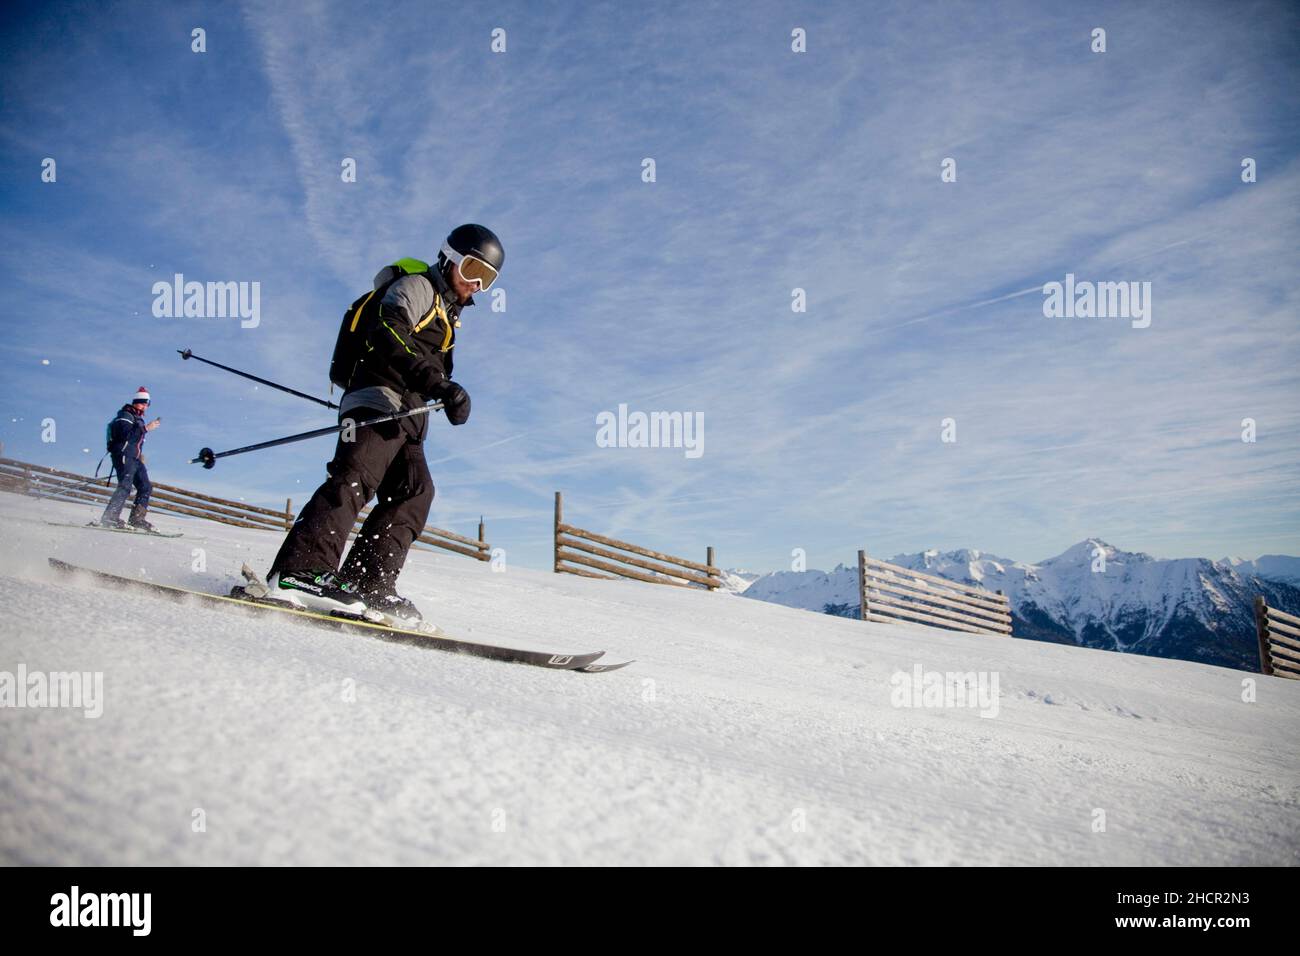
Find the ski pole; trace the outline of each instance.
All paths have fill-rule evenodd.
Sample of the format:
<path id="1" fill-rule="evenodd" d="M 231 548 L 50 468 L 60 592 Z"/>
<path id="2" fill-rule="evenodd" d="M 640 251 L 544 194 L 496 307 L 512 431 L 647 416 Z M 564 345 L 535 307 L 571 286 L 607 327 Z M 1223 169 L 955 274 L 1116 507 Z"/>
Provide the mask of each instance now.
<path id="1" fill-rule="evenodd" d="M 341 424 L 221 452 L 215 452 L 210 448 L 202 448 L 197 457 L 189 460 L 189 463 L 202 463 L 205 468 L 212 469 L 217 459 L 337 433 L 344 430 L 348 424 Z M 444 408 L 441 402 L 435 402 L 421 407 L 357 422 L 346 420 L 356 428 L 366 427 L 423 414 Z"/>
<path id="2" fill-rule="evenodd" d="M 248 379 L 308 400 L 332 409 L 338 409 L 338 405 L 259 377 L 201 357 L 194 354 L 188 348 L 184 350 L 177 350 L 184 361 L 192 358 L 199 361 Z"/>

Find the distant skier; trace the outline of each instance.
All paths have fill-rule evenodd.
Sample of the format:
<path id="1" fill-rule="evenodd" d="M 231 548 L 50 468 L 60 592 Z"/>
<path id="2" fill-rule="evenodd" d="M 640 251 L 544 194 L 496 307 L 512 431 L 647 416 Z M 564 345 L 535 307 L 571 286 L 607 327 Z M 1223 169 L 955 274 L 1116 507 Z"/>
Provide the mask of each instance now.
<path id="1" fill-rule="evenodd" d="M 141 385 L 132 401 L 124 405 L 109 424 L 106 438 L 107 450 L 119 483 L 99 522 L 105 527 L 124 529 L 130 527 L 151 532 L 155 530 L 146 518 L 152 487 L 141 451 L 146 434 L 159 426 L 162 420 L 158 417 L 146 424 L 143 416 L 151 401 L 150 393 Z M 135 496 L 128 524 L 121 521 L 120 514 L 133 488 Z"/>
<path id="2" fill-rule="evenodd" d="M 267 581 L 270 597 L 304 607 L 358 613 L 371 608 L 411 622 L 422 619 L 416 606 L 396 592 L 396 581 L 412 543 L 423 530 L 435 493 L 423 450 L 429 415 L 423 414 L 378 425 L 341 433 L 327 477 L 302 510 L 274 560 Z M 490 288 L 505 261 L 502 245 L 494 233 L 481 225 L 465 224 L 452 230 L 441 247 L 435 267 L 414 259 L 402 259 L 375 275 L 372 291 L 359 298 L 345 314 L 331 366 L 331 380 L 344 388 L 339 419 L 359 422 L 438 400 L 452 425 L 465 424 L 470 414 L 470 397 L 463 387 L 451 380 L 455 334 L 461 309 L 474 304 L 473 294 Z M 344 564 L 340 564 L 346 541 L 363 506 L 378 495 L 378 501 L 361 528 Z"/>

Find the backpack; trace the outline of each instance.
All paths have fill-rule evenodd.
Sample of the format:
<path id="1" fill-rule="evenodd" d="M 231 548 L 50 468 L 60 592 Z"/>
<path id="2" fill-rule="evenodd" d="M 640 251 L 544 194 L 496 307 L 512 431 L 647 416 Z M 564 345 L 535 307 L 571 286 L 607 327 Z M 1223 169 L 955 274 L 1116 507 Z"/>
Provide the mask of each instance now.
<path id="1" fill-rule="evenodd" d="M 94 478 L 98 479 L 98 473 L 103 464 L 104 458 L 111 456 L 115 449 L 115 443 L 112 432 L 113 427 L 116 422 L 123 419 L 120 411 L 106 424 L 105 433 L 106 456 L 102 457 L 96 467 Z M 111 484 L 116 465 L 110 463 L 110 470 L 106 478 L 107 482 Z M 116 449 L 120 454 L 125 452 L 125 443 L 123 446 Z"/>
<path id="2" fill-rule="evenodd" d="M 366 344 L 371 332 L 378 324 L 380 304 L 390 286 L 399 279 L 412 274 L 428 274 L 430 267 L 428 263 L 412 258 L 403 258 L 390 265 L 395 274 L 380 286 L 357 298 L 345 312 L 337 337 L 329 368 L 329 376 L 331 383 L 346 391 L 356 367 L 366 349 Z"/>
<path id="3" fill-rule="evenodd" d="M 106 425 L 105 434 L 105 439 L 106 451 L 111 453 L 114 449 L 115 443 L 112 432 L 113 428 L 117 421 L 124 419 L 120 410 Z M 119 451 L 124 451 L 124 447 L 116 449 Z"/>

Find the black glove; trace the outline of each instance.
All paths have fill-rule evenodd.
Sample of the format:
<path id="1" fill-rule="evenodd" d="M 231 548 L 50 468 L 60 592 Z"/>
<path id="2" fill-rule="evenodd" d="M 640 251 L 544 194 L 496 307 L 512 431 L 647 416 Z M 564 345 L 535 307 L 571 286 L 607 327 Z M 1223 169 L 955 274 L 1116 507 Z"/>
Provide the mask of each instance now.
<path id="1" fill-rule="evenodd" d="M 445 381 L 435 391 L 433 398 L 442 402 L 444 412 L 449 422 L 453 425 L 460 425 L 465 423 L 469 418 L 471 407 L 470 396 L 464 388 L 453 381 Z"/>

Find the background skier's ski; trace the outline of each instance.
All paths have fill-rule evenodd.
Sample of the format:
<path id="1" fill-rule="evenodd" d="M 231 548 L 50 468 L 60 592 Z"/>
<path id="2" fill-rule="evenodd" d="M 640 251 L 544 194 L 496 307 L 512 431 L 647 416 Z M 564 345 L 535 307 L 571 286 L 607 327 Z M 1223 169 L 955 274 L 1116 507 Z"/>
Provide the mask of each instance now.
<path id="1" fill-rule="evenodd" d="M 182 537 L 184 533 L 176 532 L 152 531 L 130 527 L 122 528 L 117 528 L 105 526 L 96 522 L 81 524 L 75 523 L 46 521 L 45 523 L 52 526 L 80 528 L 113 532 L 169 538 L 177 538 Z"/>

